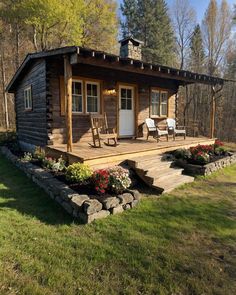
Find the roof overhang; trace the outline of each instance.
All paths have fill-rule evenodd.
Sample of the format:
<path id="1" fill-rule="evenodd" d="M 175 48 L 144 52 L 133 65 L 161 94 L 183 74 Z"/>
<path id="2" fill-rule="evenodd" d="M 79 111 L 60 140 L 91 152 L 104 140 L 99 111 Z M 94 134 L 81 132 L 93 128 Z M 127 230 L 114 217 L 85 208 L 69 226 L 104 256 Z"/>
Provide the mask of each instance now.
<path id="1" fill-rule="evenodd" d="M 140 60 L 125 58 L 112 54 L 104 52 L 76 46 L 68 46 L 70 47 L 65 47 L 37 53 L 28 54 L 8 85 L 6 89 L 9 92 L 14 92 L 16 87 L 16 83 L 23 73 L 23 72 L 28 65 L 35 60 L 45 58 L 49 58 L 57 56 L 69 55 L 71 64 L 73 65 L 80 63 L 89 64 L 95 66 L 109 68 L 112 70 L 119 70 L 152 76 L 176 81 L 180 85 L 184 85 L 196 83 L 215 85 L 223 85 L 226 80 L 220 78 L 178 69 L 161 65 L 144 62 Z"/>

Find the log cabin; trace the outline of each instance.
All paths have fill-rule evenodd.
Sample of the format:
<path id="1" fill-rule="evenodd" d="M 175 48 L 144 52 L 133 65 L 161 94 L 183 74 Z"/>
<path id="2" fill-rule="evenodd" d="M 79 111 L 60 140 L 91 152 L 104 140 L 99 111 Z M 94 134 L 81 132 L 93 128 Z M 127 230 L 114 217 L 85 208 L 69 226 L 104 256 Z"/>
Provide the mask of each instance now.
<path id="1" fill-rule="evenodd" d="M 27 150 L 32 149 L 36 146 L 43 146 L 55 147 L 65 144 L 67 152 L 72 152 L 73 147 L 81 143 L 87 143 L 92 141 L 89 117 L 90 113 L 101 114 L 106 113 L 109 127 L 115 128 L 119 139 L 126 138 L 140 139 L 145 137 L 146 132 L 144 123 L 146 118 L 153 118 L 158 124 L 168 118 L 177 118 L 178 90 L 180 86 L 196 83 L 215 85 L 223 85 L 224 79 L 177 69 L 157 64 L 148 63 L 143 61 L 141 52 L 142 42 L 133 38 L 129 37 L 120 41 L 120 56 L 77 46 L 72 46 L 28 54 L 6 88 L 9 93 L 14 93 L 15 99 L 16 127 L 19 141 L 22 147 Z M 212 128 L 214 131 L 214 114 L 212 120 Z"/>

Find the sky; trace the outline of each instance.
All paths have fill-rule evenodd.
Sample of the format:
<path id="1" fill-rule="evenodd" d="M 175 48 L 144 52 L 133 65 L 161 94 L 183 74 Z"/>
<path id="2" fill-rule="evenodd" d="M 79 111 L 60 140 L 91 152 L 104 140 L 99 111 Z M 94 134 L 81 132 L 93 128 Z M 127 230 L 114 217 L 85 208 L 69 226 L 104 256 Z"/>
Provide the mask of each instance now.
<path id="1" fill-rule="evenodd" d="M 209 2 L 209 0 L 189 0 L 190 3 L 192 7 L 196 10 L 197 16 L 197 22 L 200 23 L 201 23 L 202 20 L 205 12 L 208 6 Z M 236 0 L 229 0 L 227 1 L 231 7 L 232 6 L 234 5 L 232 4 L 236 4 Z M 166 0 L 167 3 L 170 7 L 173 4 L 174 0 Z M 123 1 L 121 0 L 117 0 L 118 3 L 120 3 Z M 218 4 L 219 3 L 222 1 L 218 0 Z"/>

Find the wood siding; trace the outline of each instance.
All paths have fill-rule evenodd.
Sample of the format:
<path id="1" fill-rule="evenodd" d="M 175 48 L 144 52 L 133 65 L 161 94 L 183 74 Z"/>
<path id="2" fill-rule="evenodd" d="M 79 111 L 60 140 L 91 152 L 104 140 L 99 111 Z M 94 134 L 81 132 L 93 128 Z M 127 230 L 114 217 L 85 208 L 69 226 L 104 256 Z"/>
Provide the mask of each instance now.
<path id="1" fill-rule="evenodd" d="M 170 96 L 168 107 L 169 110 L 168 117 L 174 117 L 175 107 L 175 97 L 171 95 L 177 91 L 177 87 L 174 81 L 160 78 L 148 77 L 144 75 L 113 70 L 82 64 L 75 64 L 72 69 L 74 77 L 81 77 L 86 80 L 93 79 L 101 80 L 101 111 L 107 112 L 108 124 L 110 128 L 117 128 L 118 118 L 118 93 L 111 95 L 104 94 L 104 90 L 112 88 L 117 88 L 118 83 L 131 84 L 136 85 L 136 95 L 138 109 L 136 111 L 136 136 L 141 137 L 146 136 L 145 119 L 150 116 L 150 91 L 151 87 L 159 87 L 165 89 L 169 89 Z M 61 112 L 62 99 L 64 98 L 62 91 L 64 87 L 62 78 L 64 74 L 62 59 L 52 59 L 47 62 L 47 70 L 48 92 L 51 99 L 51 108 L 48 115 L 51 119 L 50 121 L 49 138 L 51 139 L 50 143 L 55 144 L 66 143 L 66 131 L 65 116 Z M 73 114 L 73 142 L 75 143 L 81 141 L 91 142 L 92 137 L 91 136 L 89 116 L 88 114 Z M 154 119 L 158 122 L 164 119 L 164 118 L 159 119 Z"/>
<path id="2" fill-rule="evenodd" d="M 27 71 L 27 72 L 21 80 L 19 84 L 15 93 L 15 99 L 16 121 L 17 131 L 19 140 L 32 145 L 43 146 L 47 144 L 47 133 L 46 110 L 46 71 L 45 60 L 37 60 Z M 24 89 L 31 84 L 32 90 L 32 110 L 25 110 L 24 103 Z"/>

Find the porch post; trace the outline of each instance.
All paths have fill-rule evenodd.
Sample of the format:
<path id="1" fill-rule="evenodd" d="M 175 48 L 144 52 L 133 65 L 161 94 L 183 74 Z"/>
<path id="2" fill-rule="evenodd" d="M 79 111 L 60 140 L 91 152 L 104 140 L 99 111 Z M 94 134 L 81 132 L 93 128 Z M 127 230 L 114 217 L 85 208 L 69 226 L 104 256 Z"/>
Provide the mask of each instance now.
<path id="1" fill-rule="evenodd" d="M 66 111 L 65 113 L 66 121 L 67 143 L 67 152 L 72 152 L 72 67 L 70 63 L 69 57 L 66 54 L 64 57 L 64 74 L 65 94 L 65 99 Z"/>
<path id="2" fill-rule="evenodd" d="M 178 127 L 178 106 L 179 92 L 178 94 L 179 89 L 177 89 L 177 92 L 175 94 L 175 118 L 176 124 Z"/>
<path id="3" fill-rule="evenodd" d="M 211 99 L 211 110 L 210 127 L 210 138 L 214 138 L 215 122 L 215 116 L 216 108 L 215 95 L 216 91 L 215 90 L 215 86 L 212 86 L 211 89 L 212 96 Z"/>

